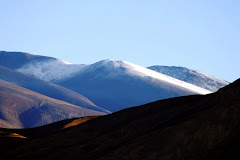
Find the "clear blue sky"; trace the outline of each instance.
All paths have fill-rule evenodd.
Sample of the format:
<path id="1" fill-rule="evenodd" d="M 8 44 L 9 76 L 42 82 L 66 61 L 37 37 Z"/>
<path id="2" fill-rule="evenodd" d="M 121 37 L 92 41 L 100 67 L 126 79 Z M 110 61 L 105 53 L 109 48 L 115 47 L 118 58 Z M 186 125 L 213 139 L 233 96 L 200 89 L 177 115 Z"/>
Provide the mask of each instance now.
<path id="1" fill-rule="evenodd" d="M 1 0 L 0 3 L 1 8 L 0 13 L 0 50 L 13 51 L 19 51 L 55 57 L 77 64 L 88 64 L 96 62 L 103 59 L 108 59 L 125 60 L 142 66 L 161 65 L 182 66 L 197 70 L 231 82 L 240 77 L 240 0 L 117 0 L 21 0 Z"/>

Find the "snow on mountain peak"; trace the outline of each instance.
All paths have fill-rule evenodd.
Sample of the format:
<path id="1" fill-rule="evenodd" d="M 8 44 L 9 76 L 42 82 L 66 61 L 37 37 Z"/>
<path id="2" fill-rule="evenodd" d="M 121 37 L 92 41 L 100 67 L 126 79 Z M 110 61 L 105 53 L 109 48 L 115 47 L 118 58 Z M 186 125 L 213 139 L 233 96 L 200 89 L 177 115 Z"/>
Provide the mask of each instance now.
<path id="1" fill-rule="evenodd" d="M 123 61 L 119 61 L 111 59 L 104 59 L 106 60 L 102 60 L 100 61 L 90 65 L 90 66 L 101 67 L 111 68 L 112 66 L 114 68 L 121 67 L 123 63 Z"/>
<path id="2" fill-rule="evenodd" d="M 95 77 L 99 78 L 99 76 L 104 76 L 104 78 L 112 78 L 110 79 L 117 77 L 121 75 L 127 75 L 141 77 L 141 79 L 146 79 L 146 80 L 150 78 L 162 81 L 173 84 L 200 94 L 207 94 L 211 93 L 211 91 L 204 89 L 188 83 L 171 77 L 157 72 L 138 65 L 125 61 L 120 61 L 112 60 L 106 59 L 108 60 L 103 60 L 95 63 L 86 67 L 88 72 L 93 72 Z"/>
<path id="3" fill-rule="evenodd" d="M 169 82 L 175 85 L 192 90 L 198 93 L 202 94 L 211 93 L 208 91 L 200 88 L 185 82 L 175 79 L 164 74 L 158 73 L 149 69 L 134 64 L 126 61 L 120 61 L 109 59 L 103 60 L 90 65 L 74 64 L 55 58 L 43 56 L 33 55 L 25 53 L 18 52 L 8 53 L 2 52 L 1 56 L 4 60 L 4 58 L 11 59 L 11 61 L 16 62 L 16 66 L 11 64 L 10 62 L 6 64 L 2 61 L 3 65 L 11 68 L 21 72 L 47 81 L 54 82 L 61 81 L 67 78 L 70 78 L 75 75 L 84 72 L 86 73 L 90 71 L 98 77 L 102 76 L 106 78 L 112 78 L 117 77 L 121 75 L 125 75 L 136 76 L 140 77 L 143 79 L 147 79 L 151 78 L 156 79 L 167 82 Z"/>
<path id="4" fill-rule="evenodd" d="M 16 70 L 31 75 L 44 80 L 53 82 L 60 81 L 65 80 L 63 79 L 69 78 L 79 73 L 84 72 L 90 72 L 96 74 L 92 76 L 100 77 L 98 76 L 104 76 L 104 78 L 112 78 L 116 77 L 120 75 L 125 75 L 138 76 L 143 79 L 147 79 L 151 78 L 159 80 L 170 83 L 195 92 L 199 94 L 206 94 L 211 93 L 210 91 L 196 86 L 171 77 L 140 66 L 126 61 L 120 61 L 109 59 L 104 60 L 88 65 L 81 65 L 71 64 L 67 62 L 57 59 L 48 59 L 44 61 L 30 63 Z"/>
<path id="5" fill-rule="evenodd" d="M 87 97 L 96 104 L 101 107 L 114 112 L 115 111 L 129 107 L 140 105 L 146 103 L 152 102 L 157 100 L 181 96 L 197 94 L 207 94 L 212 92 L 201 88 L 165 75 L 131 63 L 126 61 L 104 60 L 90 65 L 86 65 L 83 69 L 70 78 L 58 81 L 56 83 L 70 89 L 82 94 Z"/>

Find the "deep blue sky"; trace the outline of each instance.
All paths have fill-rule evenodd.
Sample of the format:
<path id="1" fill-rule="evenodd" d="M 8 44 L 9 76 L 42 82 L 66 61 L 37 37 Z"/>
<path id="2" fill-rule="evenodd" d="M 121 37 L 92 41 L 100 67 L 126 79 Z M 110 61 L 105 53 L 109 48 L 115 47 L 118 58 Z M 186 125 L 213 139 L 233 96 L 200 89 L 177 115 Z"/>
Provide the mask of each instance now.
<path id="1" fill-rule="evenodd" d="M 0 50 L 13 51 L 19 51 L 55 57 L 65 60 L 72 63 L 85 64 L 93 63 L 103 59 L 108 59 L 125 60 L 142 66 L 161 65 L 182 66 L 198 70 L 203 72 L 226 80 L 230 82 L 240 77 L 240 0 L 127 0 L 111 0 L 107 1 L 103 0 L 17 0 L 2 0 L 0 3 L 1 8 L 0 13 Z"/>

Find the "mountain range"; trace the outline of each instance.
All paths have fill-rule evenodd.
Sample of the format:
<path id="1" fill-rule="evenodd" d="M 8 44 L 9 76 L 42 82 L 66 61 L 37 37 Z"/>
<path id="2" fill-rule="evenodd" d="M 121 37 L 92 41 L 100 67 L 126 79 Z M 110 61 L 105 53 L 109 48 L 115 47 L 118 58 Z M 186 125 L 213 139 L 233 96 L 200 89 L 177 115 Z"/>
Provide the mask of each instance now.
<path id="1" fill-rule="evenodd" d="M 90 65 L 78 64 L 71 64 L 55 58 L 35 55 L 19 52 L 6 52 L 2 51 L 0 54 L 0 65 L 4 66 L 32 77 L 53 83 L 83 95 L 99 107 L 114 112 L 122 109 L 147 103 L 162 99 L 195 94 L 207 94 L 213 92 L 211 91 L 172 77 L 171 75 L 165 75 L 143 67 L 125 61 L 103 60 Z M 209 88 L 214 88 L 216 89 L 228 84 L 227 82 L 221 85 L 213 84 L 215 85 L 209 84 Z M 215 81 L 222 81 L 220 80 L 209 76 L 207 80 L 212 79 Z M 200 76 L 202 73 L 198 72 Z M 205 83 L 203 79 L 203 83 Z"/>
<path id="2" fill-rule="evenodd" d="M 69 118 L 85 116 L 100 115 L 107 114 L 131 107 L 145 104 L 159 100 L 175 97 L 199 94 L 208 94 L 212 92 L 205 87 L 217 89 L 229 83 L 210 76 L 201 76 L 206 74 L 199 72 L 194 72 L 194 75 L 188 73 L 189 76 L 185 76 L 185 81 L 180 80 L 173 77 L 177 73 L 184 75 L 186 71 L 176 70 L 173 75 L 170 74 L 166 75 L 134 64 L 126 61 L 104 60 L 89 65 L 81 64 L 72 64 L 56 58 L 43 56 L 20 52 L 10 52 L 0 51 L 0 77 L 2 84 L 7 84 L 7 86 L 1 85 L 2 91 L 0 96 L 8 95 L 0 103 L 1 107 L 0 111 L 1 127 L 19 128 L 34 127 Z M 13 113 L 16 105 L 21 112 L 16 112 L 12 118 L 8 119 Z M 193 84 L 188 83 L 189 80 L 201 83 L 200 87 Z M 64 110 L 63 103 L 67 106 L 71 106 L 66 113 L 61 112 Z M 29 113 L 33 113 L 39 116 L 30 117 Z M 203 80 L 217 82 L 210 84 Z M 28 93 L 29 96 L 18 96 L 23 94 Z M 32 97 L 35 101 L 30 103 L 31 99 L 28 97 Z M 24 121 L 33 118 L 30 123 Z M 51 106 L 45 103 L 51 101 Z M 71 110 L 77 114 L 70 114 Z M 42 104 L 49 107 L 40 107 Z M 43 115 L 42 108 L 46 109 Z M 53 112 L 52 109 L 60 107 Z M 193 72 L 188 68 L 188 72 Z M 25 103 L 26 106 L 20 105 Z M 58 118 L 55 117 L 59 114 Z"/>
<path id="3" fill-rule="evenodd" d="M 174 159 L 179 160 L 183 159 L 190 160 L 203 160 L 239 159 L 239 147 L 240 141 L 239 137 L 240 129 L 240 79 L 214 93 L 205 95 L 195 95 L 172 98 L 122 110 L 105 116 L 101 116 L 81 123 L 81 118 L 75 126 L 64 129 L 65 125 L 75 120 L 71 120 L 63 121 L 39 128 L 18 130 L 0 129 L 0 135 L 4 141 L 0 141 L 1 144 L 7 144 L 7 148 L 2 149 L 1 158 L 18 159 L 87 159 L 91 160 L 96 159 L 109 160 L 113 159 L 122 160 L 127 159 L 170 160 Z M 52 131 L 47 130 L 52 127 Z"/>

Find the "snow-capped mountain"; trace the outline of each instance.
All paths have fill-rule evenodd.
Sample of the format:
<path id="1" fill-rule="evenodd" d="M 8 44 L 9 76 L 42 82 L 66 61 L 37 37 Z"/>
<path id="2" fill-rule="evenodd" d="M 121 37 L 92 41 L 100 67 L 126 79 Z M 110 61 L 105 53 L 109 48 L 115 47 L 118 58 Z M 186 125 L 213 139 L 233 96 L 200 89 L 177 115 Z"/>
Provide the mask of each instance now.
<path id="1" fill-rule="evenodd" d="M 147 68 L 158 72 L 172 77 L 189 83 L 214 92 L 223 87 L 229 84 L 229 82 L 222 80 L 212 76 L 206 74 L 198 71 L 189 69 L 184 67 L 170 66 L 151 66 Z"/>
<path id="2" fill-rule="evenodd" d="M 81 93 L 90 99 L 96 104 L 101 107 L 111 111 L 115 111 L 129 107 L 140 105 L 162 99 L 186 95 L 197 94 L 206 94 L 211 92 L 201 88 L 179 80 L 173 78 L 148 69 L 125 61 L 104 60 L 91 65 L 87 65 L 79 72 L 75 76 L 61 80 L 57 82 L 58 84 L 75 91 Z"/>
<path id="3" fill-rule="evenodd" d="M 16 52 L 10 52 L 0 51 L 0 65 L 18 71 L 37 78 L 51 82 L 53 82 L 62 79 L 66 77 L 67 78 L 73 75 L 77 72 L 81 70 L 84 65 L 72 64 L 56 58 L 43 56 L 28 54 L 30 53 Z"/>
<path id="4" fill-rule="evenodd" d="M 22 53 L 17 53 L 22 55 L 23 58 L 19 61 L 15 61 L 15 65 L 11 65 L 12 53 L 2 52 L 4 53 L 0 53 L 0 65 L 9 66 L 18 71 L 47 81 L 53 82 L 64 87 L 84 95 L 85 96 L 98 106 L 111 111 L 115 111 L 129 107 L 140 105 L 158 100 L 180 96 L 196 94 L 206 94 L 211 93 L 210 91 L 185 82 L 176 79 L 171 77 L 137 65 L 125 61 L 105 60 L 89 65 L 78 65 L 70 64 L 55 58 L 39 56 L 34 57 L 33 55 Z M 6 58 L 8 54 L 11 54 L 10 58 Z"/>

